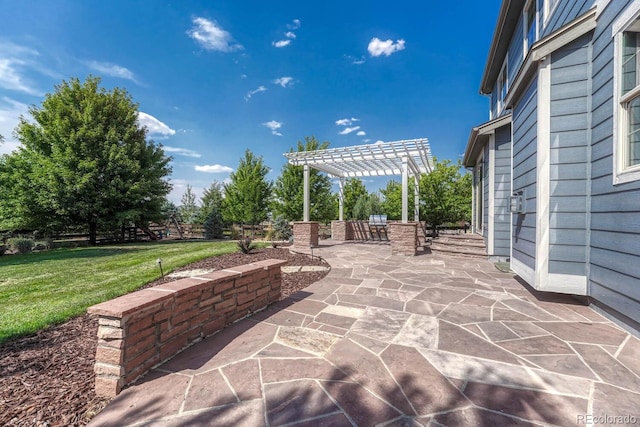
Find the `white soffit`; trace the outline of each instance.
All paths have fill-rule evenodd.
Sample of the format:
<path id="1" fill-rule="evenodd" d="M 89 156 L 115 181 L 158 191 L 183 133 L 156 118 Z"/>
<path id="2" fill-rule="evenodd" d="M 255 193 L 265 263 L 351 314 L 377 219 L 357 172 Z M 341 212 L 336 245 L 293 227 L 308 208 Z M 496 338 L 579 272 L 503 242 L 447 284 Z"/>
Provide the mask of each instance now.
<path id="1" fill-rule="evenodd" d="M 322 150 L 284 153 L 291 165 L 308 165 L 315 169 L 323 171 L 334 177 L 353 177 L 402 175 L 403 166 L 403 158 L 407 159 L 410 174 L 415 176 L 424 173 L 430 173 L 433 168 L 433 159 L 427 138 L 408 140 L 390 142 L 382 142 L 364 145 L 333 148 Z"/>

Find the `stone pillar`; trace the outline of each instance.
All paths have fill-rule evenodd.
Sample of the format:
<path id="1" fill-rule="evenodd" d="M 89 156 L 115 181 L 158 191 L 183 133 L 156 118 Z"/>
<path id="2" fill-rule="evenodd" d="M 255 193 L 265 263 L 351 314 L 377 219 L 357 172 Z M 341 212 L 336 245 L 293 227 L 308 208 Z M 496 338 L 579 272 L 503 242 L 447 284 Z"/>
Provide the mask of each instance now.
<path id="1" fill-rule="evenodd" d="M 404 223 L 394 222 L 388 224 L 389 232 L 389 238 L 391 243 L 392 255 L 396 255 L 415 256 L 417 252 L 417 223 L 414 222 L 410 223 Z"/>
<path id="2" fill-rule="evenodd" d="M 318 241 L 319 223 L 314 221 L 310 221 L 306 222 L 302 221 L 303 222 L 293 222 L 293 229 L 294 247 L 303 248 L 308 248 L 312 246 L 318 246 Z"/>
<path id="3" fill-rule="evenodd" d="M 354 235 L 352 223 L 349 221 L 337 221 L 333 220 L 331 224 L 332 239 L 338 241 L 345 241 L 354 240 Z"/>

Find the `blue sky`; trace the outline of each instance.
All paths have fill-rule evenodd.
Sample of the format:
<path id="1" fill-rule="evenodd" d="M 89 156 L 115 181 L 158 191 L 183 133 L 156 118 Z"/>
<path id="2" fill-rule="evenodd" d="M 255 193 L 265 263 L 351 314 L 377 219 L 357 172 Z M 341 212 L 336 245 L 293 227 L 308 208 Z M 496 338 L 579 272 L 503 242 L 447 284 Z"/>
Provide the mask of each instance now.
<path id="1" fill-rule="evenodd" d="M 171 201 L 178 202 L 188 183 L 199 193 L 213 181 L 225 181 L 248 147 L 272 169 L 267 178 L 275 180 L 285 162 L 283 154 L 306 136 L 313 136 L 336 147 L 428 137 L 434 156 L 455 161 L 464 151 L 470 128 L 488 119 L 488 99 L 477 93 L 499 8 L 500 0 L 444 2 L 296 1 L 126 1 L 0 0 L 0 132 L 5 138 L 0 153 L 10 152 L 17 144 L 11 134 L 20 114 L 27 114 L 28 105 L 39 105 L 55 85 L 72 77 L 101 76 L 103 87 L 124 87 L 139 105 L 141 123 L 149 126 L 150 138 L 163 145 L 173 160 Z M 364 181 L 371 192 L 384 185 L 389 178 Z"/>

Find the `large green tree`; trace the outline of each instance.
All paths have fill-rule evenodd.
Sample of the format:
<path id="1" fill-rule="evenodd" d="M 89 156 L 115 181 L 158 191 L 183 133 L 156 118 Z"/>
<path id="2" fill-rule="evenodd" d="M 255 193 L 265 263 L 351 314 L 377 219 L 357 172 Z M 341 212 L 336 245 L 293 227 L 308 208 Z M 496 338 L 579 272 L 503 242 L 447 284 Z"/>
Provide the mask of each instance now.
<path id="1" fill-rule="evenodd" d="M 347 178 L 343 188 L 343 196 L 344 198 L 343 203 L 344 215 L 345 219 L 357 219 L 354 215 L 354 208 L 358 199 L 362 196 L 366 196 L 368 193 L 362 181 L 358 178 Z"/>
<path id="2" fill-rule="evenodd" d="M 290 221 L 301 221 L 303 217 L 303 166 L 298 166 L 287 163 L 283 167 L 280 175 L 275 182 L 274 189 L 274 200 L 271 207 L 275 217 L 283 216 Z M 327 175 L 315 169 L 311 168 L 309 175 L 310 203 L 310 220 L 326 223 L 337 217 L 335 197 L 331 190 L 331 182 Z M 319 142 L 314 136 L 304 138 L 304 142 L 298 140 L 296 152 L 323 150 L 329 148 L 329 142 Z M 292 147 L 289 152 L 295 152 Z"/>
<path id="3" fill-rule="evenodd" d="M 223 204 L 223 218 L 230 222 L 255 225 L 267 219 L 268 215 L 268 208 L 272 192 L 272 183 L 265 179 L 269 169 L 264 163 L 262 157 L 255 156 L 251 151 L 247 149 L 236 170 L 230 174 L 230 182 L 224 186 L 225 198 Z"/>
<path id="4" fill-rule="evenodd" d="M 83 82 L 75 78 L 57 85 L 54 92 L 46 95 L 41 107 L 33 106 L 29 110 L 33 120 L 21 119 L 15 133 L 21 144 L 17 150 L 3 158 L 0 172 L 3 185 L 11 184 L 8 207 L 16 216 L 15 226 L 26 228 L 48 228 L 84 225 L 88 229 L 91 243 L 95 245 L 97 229 L 111 230 L 127 223 L 142 223 L 160 218 L 162 204 L 171 187 L 166 178 L 171 171 L 169 164 L 170 158 L 165 155 L 162 147 L 147 139 L 147 129 L 138 124 L 138 106 L 124 89 L 116 88 L 109 91 L 100 87 L 100 78 L 89 77 Z M 7 209 L 0 209 L 0 214 L 5 214 Z"/>
<path id="5" fill-rule="evenodd" d="M 471 197 L 472 192 L 471 175 L 461 173 L 462 166 L 460 162 L 454 164 L 449 160 L 438 161 L 434 157 L 434 168 L 431 173 L 422 175 L 420 179 L 420 207 L 421 218 L 429 223 L 437 226 L 449 222 L 456 222 L 470 219 L 471 213 Z"/>
<path id="6" fill-rule="evenodd" d="M 385 188 L 381 188 L 380 191 L 384 197 L 381 208 L 390 220 L 400 220 L 402 217 L 402 184 L 394 180 L 390 180 Z M 413 180 L 409 180 L 408 197 L 408 206 L 409 217 L 413 218 L 414 201 L 415 199 L 414 195 Z"/>

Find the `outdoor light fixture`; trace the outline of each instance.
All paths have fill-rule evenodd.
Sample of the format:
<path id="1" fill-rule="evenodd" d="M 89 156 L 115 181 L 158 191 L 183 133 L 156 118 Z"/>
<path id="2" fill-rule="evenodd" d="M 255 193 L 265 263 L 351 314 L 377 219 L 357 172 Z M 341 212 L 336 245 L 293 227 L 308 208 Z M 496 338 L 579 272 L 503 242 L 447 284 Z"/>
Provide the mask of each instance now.
<path id="1" fill-rule="evenodd" d="M 158 258 L 157 261 L 156 261 L 159 266 L 161 274 L 161 277 L 164 278 L 162 266 L 162 259 L 160 258 Z"/>

